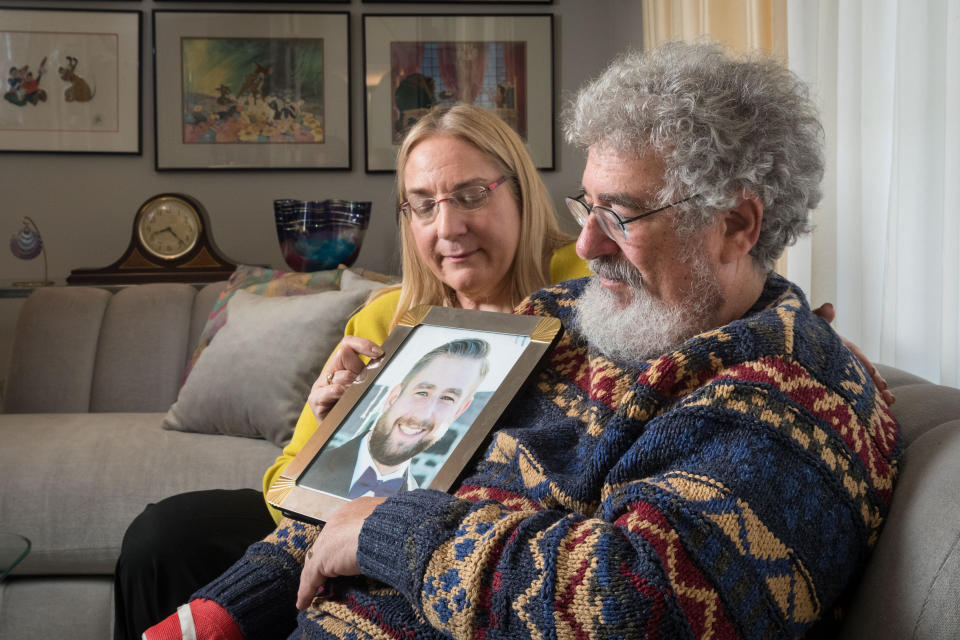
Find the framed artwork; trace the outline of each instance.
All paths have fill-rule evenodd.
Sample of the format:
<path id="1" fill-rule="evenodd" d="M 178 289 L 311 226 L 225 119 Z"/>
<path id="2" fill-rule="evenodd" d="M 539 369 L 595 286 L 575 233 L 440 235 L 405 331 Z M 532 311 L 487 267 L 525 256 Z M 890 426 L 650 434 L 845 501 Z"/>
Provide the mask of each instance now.
<path id="1" fill-rule="evenodd" d="M 562 333 L 560 322 L 556 318 L 476 311 L 421 305 L 408 312 L 383 344 L 384 357 L 370 363 L 340 399 L 288 467 L 278 476 L 268 493 L 268 501 L 286 515 L 310 522 L 324 522 L 330 513 L 349 500 L 365 495 L 386 496 L 421 487 L 445 491 L 451 488 L 484 442 L 500 415 Z"/>
<path id="2" fill-rule="evenodd" d="M 3 99 L 0 103 L 0 151 L 141 154 L 140 66 L 141 11 L 0 9 L 0 69 L 4 75 Z"/>
<path id="3" fill-rule="evenodd" d="M 551 4 L 553 0 L 420 0 L 420 3 L 468 4 Z M 365 3 L 392 4 L 409 3 L 409 0 L 361 0 Z"/>
<path id="4" fill-rule="evenodd" d="M 511 125 L 525 142 L 536 166 L 541 169 L 554 169 L 553 18 L 550 14 L 478 15 L 391 15 L 367 14 L 363 16 L 364 52 L 366 167 L 367 172 L 394 171 L 397 151 L 407 129 L 433 106 L 466 102 L 487 108 Z"/>
<path id="5" fill-rule="evenodd" d="M 196 169 L 283 170 L 351 169 L 350 127 L 349 14 L 345 12 L 230 12 L 157 10 L 153 11 L 156 170 Z"/>
<path id="6" fill-rule="evenodd" d="M 319 3 L 331 4 L 332 3 L 347 3 L 351 0 L 285 0 L 283 1 L 294 3 L 304 3 L 309 2 L 314 4 Z M 194 0 L 192 1 L 215 2 L 261 2 L 264 0 Z M 538 2 L 543 0 L 534 0 Z M 186 0 L 178 0 L 182 2 Z"/>

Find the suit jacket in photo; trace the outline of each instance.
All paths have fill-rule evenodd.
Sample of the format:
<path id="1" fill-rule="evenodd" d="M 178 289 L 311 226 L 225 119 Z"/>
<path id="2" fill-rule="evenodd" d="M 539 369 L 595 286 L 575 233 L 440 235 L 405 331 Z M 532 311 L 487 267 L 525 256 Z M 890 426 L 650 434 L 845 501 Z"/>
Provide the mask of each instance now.
<path id="1" fill-rule="evenodd" d="M 358 462 L 359 451 L 364 439 L 366 432 L 339 446 L 323 450 L 303 475 L 300 483 L 344 498 L 348 497 L 355 469 Z M 418 484 L 411 474 L 409 467 L 403 473 L 405 489 L 409 491 L 418 488 Z"/>

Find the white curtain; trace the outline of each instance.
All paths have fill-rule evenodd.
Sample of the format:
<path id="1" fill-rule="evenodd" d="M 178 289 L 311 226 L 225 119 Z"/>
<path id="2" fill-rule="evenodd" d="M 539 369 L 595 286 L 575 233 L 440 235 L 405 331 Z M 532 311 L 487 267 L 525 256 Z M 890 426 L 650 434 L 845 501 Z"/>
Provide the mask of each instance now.
<path id="1" fill-rule="evenodd" d="M 789 0 L 787 23 L 789 64 L 812 84 L 822 110 L 827 138 L 827 172 L 824 204 L 813 214 L 817 229 L 810 239 L 789 250 L 786 275 L 806 287 L 814 305 L 827 300 L 837 304 L 837 331 L 862 347 L 870 357 L 945 385 L 959 386 L 960 338 L 960 186 L 960 0 Z"/>

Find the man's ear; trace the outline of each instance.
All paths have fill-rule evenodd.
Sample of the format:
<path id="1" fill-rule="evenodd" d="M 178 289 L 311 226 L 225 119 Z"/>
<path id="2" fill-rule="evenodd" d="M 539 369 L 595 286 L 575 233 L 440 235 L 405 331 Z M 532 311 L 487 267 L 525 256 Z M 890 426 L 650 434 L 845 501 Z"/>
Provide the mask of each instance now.
<path id="1" fill-rule="evenodd" d="M 733 262 L 746 256 L 757 242 L 761 229 L 763 217 L 763 205 L 758 196 L 750 191 L 745 191 L 742 199 L 736 207 L 723 213 L 723 235 L 720 259 L 723 264 Z"/>
<path id="2" fill-rule="evenodd" d="M 472 393 L 471 395 L 456 412 L 455 414 L 454 421 L 461 416 L 471 404 L 473 399 Z"/>
<path id="3" fill-rule="evenodd" d="M 385 400 L 385 408 L 388 408 L 394 404 L 398 398 L 402 389 L 402 384 L 397 384 L 392 387 Z"/>

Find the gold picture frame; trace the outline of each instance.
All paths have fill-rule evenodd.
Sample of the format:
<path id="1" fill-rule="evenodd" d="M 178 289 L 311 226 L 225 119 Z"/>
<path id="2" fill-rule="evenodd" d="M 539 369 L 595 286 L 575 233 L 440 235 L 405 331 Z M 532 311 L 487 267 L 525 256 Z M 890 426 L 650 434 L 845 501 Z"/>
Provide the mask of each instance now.
<path id="1" fill-rule="evenodd" d="M 447 491 L 454 485 L 485 441 L 497 420 L 562 334 L 561 321 L 552 317 L 519 315 L 420 305 L 407 313 L 383 344 L 384 356 L 371 364 L 346 391 L 288 467 L 275 480 L 267 495 L 268 502 L 289 517 L 309 522 L 324 522 L 331 513 L 369 486 L 368 495 L 388 495 L 419 487 Z M 376 490 L 362 478 L 376 467 L 376 477 L 393 476 L 393 484 Z M 440 407 L 431 413 L 422 409 L 431 402 Z M 369 444 L 382 432 L 381 447 Z M 450 356 L 444 363 L 436 354 Z M 387 455 L 395 456 L 382 465 Z"/>

